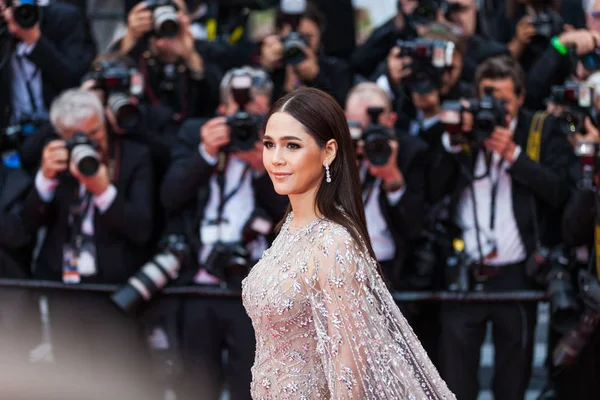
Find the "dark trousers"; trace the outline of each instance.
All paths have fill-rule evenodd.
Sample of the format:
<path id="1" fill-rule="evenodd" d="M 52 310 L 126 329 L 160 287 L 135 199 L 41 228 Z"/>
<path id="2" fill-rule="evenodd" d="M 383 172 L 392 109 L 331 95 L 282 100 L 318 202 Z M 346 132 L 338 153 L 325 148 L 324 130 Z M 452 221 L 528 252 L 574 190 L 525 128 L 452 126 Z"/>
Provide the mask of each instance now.
<path id="1" fill-rule="evenodd" d="M 537 320 L 537 303 L 512 302 L 510 303 L 443 303 L 441 307 L 441 373 L 449 387 L 456 395 L 458 400 L 476 400 L 479 391 L 478 374 L 480 362 L 480 351 L 485 338 L 487 323 L 491 322 L 495 353 L 492 389 L 496 400 L 523 400 L 531 377 L 534 342 L 534 333 Z M 529 289 L 522 263 L 508 267 L 504 275 L 492 279 L 484 284 L 484 291 L 503 291 L 523 289 Z"/>
<path id="2" fill-rule="evenodd" d="M 182 314 L 181 345 L 184 373 L 182 385 L 183 400 L 215 400 L 220 398 L 223 381 L 227 379 L 231 400 L 250 400 L 251 368 L 253 364 L 256 344 L 253 327 L 240 299 L 202 299 L 190 298 L 182 300 Z M 226 367 L 223 362 L 222 352 L 225 347 L 228 351 L 228 361 Z"/>
<path id="3" fill-rule="evenodd" d="M 48 297 L 53 352 L 56 364 L 59 384 L 80 395 L 79 399 L 103 400 L 107 398 L 141 400 L 161 398 L 154 386 L 149 367 L 149 358 L 146 344 L 139 323 L 134 317 L 126 316 L 113 304 L 107 294 L 85 293 L 51 293 Z"/>

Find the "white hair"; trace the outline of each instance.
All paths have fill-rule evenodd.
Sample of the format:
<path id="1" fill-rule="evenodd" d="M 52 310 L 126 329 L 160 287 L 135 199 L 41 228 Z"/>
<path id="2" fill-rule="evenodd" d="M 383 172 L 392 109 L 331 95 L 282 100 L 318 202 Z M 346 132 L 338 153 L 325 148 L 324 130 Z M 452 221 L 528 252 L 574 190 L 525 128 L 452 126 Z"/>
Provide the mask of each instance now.
<path id="1" fill-rule="evenodd" d="M 584 11 L 588 13 L 592 12 L 595 4 L 597 0 L 582 0 L 583 6 Z"/>
<path id="2" fill-rule="evenodd" d="M 381 100 L 385 105 L 388 110 L 390 110 L 392 105 L 391 100 L 388 94 L 383 89 L 373 82 L 361 82 L 352 88 L 347 96 L 346 101 L 346 108 L 351 99 L 356 99 L 362 101 L 369 101 L 375 99 Z"/>
<path id="3" fill-rule="evenodd" d="M 98 96 L 89 90 L 77 88 L 67 90 L 61 93 L 53 102 L 50 109 L 50 119 L 54 127 L 59 133 L 63 130 L 68 130 L 77 129 L 78 125 L 90 118 L 91 116 L 96 115 L 100 121 L 104 121 L 104 108 Z"/>

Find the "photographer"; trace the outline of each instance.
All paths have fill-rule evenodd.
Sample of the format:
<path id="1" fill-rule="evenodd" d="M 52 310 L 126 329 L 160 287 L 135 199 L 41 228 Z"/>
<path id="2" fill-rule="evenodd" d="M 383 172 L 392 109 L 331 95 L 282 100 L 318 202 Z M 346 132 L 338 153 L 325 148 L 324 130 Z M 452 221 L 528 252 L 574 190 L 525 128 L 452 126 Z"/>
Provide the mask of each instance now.
<path id="1" fill-rule="evenodd" d="M 261 67 L 269 72 L 274 85 L 272 101 L 278 98 L 302 85 L 315 87 L 330 93 L 340 104 L 344 104 L 348 92 L 354 82 L 354 77 L 350 67 L 345 61 L 331 57 L 327 57 L 322 49 L 321 40 L 322 36 L 325 32 L 324 18 L 319 9 L 313 4 L 309 2 L 303 12 L 298 15 L 291 15 L 285 14 L 285 10 L 280 10 L 276 20 L 276 26 L 277 34 L 266 37 L 261 44 L 259 62 Z"/>
<path id="2" fill-rule="evenodd" d="M 417 138 L 406 135 L 399 136 L 395 134 L 394 126 L 396 115 L 391 109 L 391 103 L 385 92 L 374 83 L 366 82 L 359 84 L 352 89 L 348 97 L 345 112 L 354 133 L 358 128 L 359 134 L 354 137 L 357 144 L 357 157 L 363 189 L 367 226 L 377 259 L 387 280 L 395 290 L 418 290 L 412 279 L 419 273 L 413 269 L 414 265 L 405 262 L 411 253 L 414 241 L 420 235 L 423 224 L 425 208 L 425 188 L 426 144 Z M 437 324 L 430 319 L 429 307 L 413 303 L 402 303 L 402 311 L 426 348 L 432 360 L 437 357 Z"/>
<path id="3" fill-rule="evenodd" d="M 438 96 L 437 103 L 447 100 L 457 100 L 463 97 L 469 97 L 472 93 L 472 88 L 470 84 L 460 80 L 466 48 L 463 40 L 452 32 L 448 27 L 440 24 L 430 24 L 423 28 L 423 33 L 421 37 L 413 41 L 398 41 L 396 46 L 390 52 L 387 59 L 386 72 L 376 79 L 377 84 L 388 93 L 393 100 L 393 108 L 398 115 L 397 127 L 414 135 L 423 120 L 423 116 L 415 107 L 413 96 L 417 92 L 429 93 L 435 90 Z M 445 48 L 441 49 L 443 41 Z M 424 107 L 420 107 L 422 112 Z M 434 112 L 431 116 L 438 113 Z"/>
<path id="4" fill-rule="evenodd" d="M 432 163 L 429 183 L 437 194 L 434 199 L 449 195 L 451 200 L 451 218 L 462 233 L 468 287 L 462 290 L 503 291 L 530 289 L 534 287 L 526 275 L 525 263 L 536 250 L 538 217 L 560 212 L 568 195 L 566 175 L 571 159 L 571 151 L 564 135 L 554 131 L 555 124 L 551 116 L 532 126 L 533 115 L 521 108 L 524 97 L 523 73 L 518 63 L 508 55 L 489 59 L 479 66 L 475 78 L 480 98 L 462 102 L 462 111 L 441 116 L 453 135 L 445 133 L 443 139 L 445 148 Z M 442 303 L 442 375 L 458 398 L 475 399 L 478 393 L 477 374 L 480 351 L 488 322 L 493 323 L 495 351 L 494 397 L 505 399 L 523 399 L 531 373 L 534 328 L 536 321 L 536 303 L 515 302 L 511 303 Z M 528 143 L 533 134 L 540 143 L 535 157 Z"/>
<path id="5" fill-rule="evenodd" d="M 48 108 L 54 98 L 63 90 L 77 86 L 89 63 L 89 57 L 85 57 L 86 52 L 84 29 L 81 16 L 77 8 L 67 4 L 51 4 L 45 7 L 23 5 L 19 7 L 31 7 L 25 11 L 15 12 L 14 6 L 8 7 L 6 0 L 0 0 L 0 27 L 6 22 L 7 33 L 0 35 L 0 84 L 3 89 L 0 94 L 0 129 L 26 121 L 46 120 L 48 116 Z M 10 50 L 5 53 L 6 48 L 1 42 L 12 43 L 16 42 L 16 46 L 9 45 Z"/>
<path id="6" fill-rule="evenodd" d="M 71 89 L 61 94 L 52 104 L 50 118 L 61 139 L 50 141 L 43 150 L 41 166 L 35 178 L 35 188 L 29 193 L 24 206 L 23 219 L 29 232 L 34 235 L 42 225 L 47 229 L 35 266 L 34 278 L 74 284 L 83 283 L 121 283 L 126 281 L 149 256 L 147 245 L 152 229 L 153 209 L 152 194 L 153 176 L 149 150 L 121 136 L 108 135 L 105 120 L 105 111 L 98 97 L 91 90 Z M 65 374 L 76 374 L 79 389 L 124 398 L 123 391 L 128 390 L 126 398 L 152 398 L 152 391 L 145 371 L 147 354 L 135 320 L 120 313 L 105 294 L 73 292 L 49 293 L 49 310 L 51 321 L 53 351 L 58 368 Z M 111 382 L 101 386 L 97 382 Z"/>
<path id="7" fill-rule="evenodd" d="M 194 38 L 190 29 L 190 21 L 185 3 L 181 0 L 146 0 L 134 6 L 128 15 L 126 32 L 123 38 L 113 46 L 122 53 L 133 59 L 144 78 L 144 96 L 140 102 L 146 110 L 143 125 L 143 130 L 168 136 L 175 135 L 184 120 L 188 118 L 211 116 L 218 103 L 218 83 L 222 75 L 217 67 L 200 55 L 198 49 L 199 43 Z"/>
<path id="8" fill-rule="evenodd" d="M 22 218 L 23 201 L 32 183 L 30 176 L 20 169 L 7 168 L 0 162 L 0 278 L 26 279 L 31 277 L 30 267 L 32 248 L 32 236 L 26 231 Z M 5 364 L 24 366 L 29 361 L 29 351 L 40 339 L 34 335 L 39 332 L 34 329 L 34 322 L 38 317 L 35 313 L 36 309 L 31 294 L 27 289 L 7 288 L 1 288 L 0 293 L 0 350 L 2 354 L 1 358 Z"/>
<path id="9" fill-rule="evenodd" d="M 591 316 L 595 316 L 596 327 L 591 326 L 583 332 L 580 327 L 573 327 L 569 334 L 579 339 L 570 343 L 568 362 L 558 368 L 555 364 L 556 373 L 554 379 L 554 388 L 558 399 L 577 399 L 585 400 L 595 398 L 600 390 L 600 384 L 597 379 L 600 373 L 598 362 L 600 358 L 600 329 L 597 318 L 600 317 L 600 307 L 589 310 Z M 577 254 L 577 271 L 587 271 L 591 279 L 597 282 L 600 278 L 597 263 L 598 239 L 594 232 L 598 224 L 598 185 L 587 185 L 580 172 L 578 187 L 573 193 L 565 209 L 563 216 L 563 236 L 567 245 L 573 248 L 579 247 Z M 597 181 L 598 174 L 598 145 L 600 141 L 600 131 L 587 119 L 586 124 L 586 135 L 576 134 L 574 142 L 576 152 L 584 170 L 590 172 Z M 600 304 L 600 298 L 595 298 L 590 302 L 584 300 L 584 304 Z M 584 296 L 581 280 L 579 286 L 580 297 Z M 582 151 L 587 147 L 593 151 L 589 152 Z M 593 160 L 588 163 L 587 159 Z"/>
<path id="10" fill-rule="evenodd" d="M 559 5 L 555 0 L 528 0 L 524 1 L 508 0 L 496 19 L 498 26 L 497 31 L 499 35 L 498 40 L 507 44 L 511 53 L 520 63 L 526 74 L 548 46 L 552 37 L 559 35 L 564 31 L 565 24 L 562 17 L 558 11 Z"/>
<path id="11" fill-rule="evenodd" d="M 594 18 L 587 12 L 588 30 L 584 29 L 564 32 L 552 38 L 550 43 L 537 61 L 531 68 L 527 76 L 526 89 L 527 87 L 526 106 L 531 109 L 544 109 L 544 100 L 550 95 L 550 88 L 554 85 L 559 85 L 569 78 L 576 81 L 582 81 L 598 69 L 598 48 L 600 48 L 600 31 L 595 29 Z"/>
<path id="12" fill-rule="evenodd" d="M 190 246 L 193 262 L 185 267 L 178 282 L 182 284 L 225 285 L 232 289 L 240 289 L 242 280 L 250 268 L 266 248 L 266 241 L 276 223 L 282 218 L 287 202 L 285 197 L 277 195 L 263 165 L 261 139 L 263 127 L 262 117 L 269 111 L 273 84 L 262 70 L 246 67 L 228 72 L 221 84 L 222 102 L 219 108 L 219 116 L 206 121 L 193 119 L 186 122 L 179 133 L 180 145 L 173 150 L 173 163 L 166 176 L 162 188 L 162 202 L 173 220 L 181 221 L 181 226 Z M 250 399 L 250 370 L 254 356 L 255 342 L 251 322 L 239 300 L 219 299 L 186 298 L 182 300 L 181 344 L 184 372 L 182 383 L 182 399 L 195 399 L 201 392 L 204 399 L 219 399 L 224 371 L 228 370 L 230 397 L 234 399 Z M 230 351 L 226 370 L 222 363 L 223 346 Z"/>

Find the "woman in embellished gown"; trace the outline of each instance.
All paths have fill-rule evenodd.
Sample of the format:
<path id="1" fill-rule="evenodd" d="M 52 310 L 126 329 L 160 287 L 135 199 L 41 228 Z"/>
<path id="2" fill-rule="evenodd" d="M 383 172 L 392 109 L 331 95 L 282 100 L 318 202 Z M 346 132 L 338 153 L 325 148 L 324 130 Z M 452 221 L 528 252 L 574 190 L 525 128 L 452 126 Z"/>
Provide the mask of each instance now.
<path id="1" fill-rule="evenodd" d="M 278 193 L 289 197 L 290 209 L 273 244 L 243 282 L 243 302 L 255 329 L 257 346 L 251 386 L 252 399 L 410 399 L 454 399 L 395 303 L 382 278 L 368 236 L 358 173 L 350 133 L 343 111 L 332 97 L 316 89 L 301 88 L 285 96 L 275 104 L 269 117 L 264 138 L 263 162 Z"/>

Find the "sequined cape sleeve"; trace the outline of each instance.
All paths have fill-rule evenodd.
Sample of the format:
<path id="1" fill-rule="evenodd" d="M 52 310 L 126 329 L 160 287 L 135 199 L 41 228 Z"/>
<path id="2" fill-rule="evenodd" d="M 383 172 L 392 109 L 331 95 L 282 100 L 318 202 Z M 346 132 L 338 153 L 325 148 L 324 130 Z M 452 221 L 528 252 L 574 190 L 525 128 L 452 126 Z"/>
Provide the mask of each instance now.
<path id="1" fill-rule="evenodd" d="M 321 359 L 332 399 L 455 399 L 429 359 L 418 339 L 398 308 L 378 272 L 376 263 L 362 247 L 357 244 L 347 230 L 339 225 L 331 223 L 325 228 L 315 232 L 313 261 L 307 272 L 306 281 L 317 337 L 317 351 Z"/>

